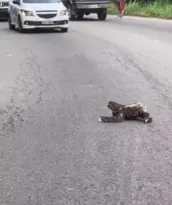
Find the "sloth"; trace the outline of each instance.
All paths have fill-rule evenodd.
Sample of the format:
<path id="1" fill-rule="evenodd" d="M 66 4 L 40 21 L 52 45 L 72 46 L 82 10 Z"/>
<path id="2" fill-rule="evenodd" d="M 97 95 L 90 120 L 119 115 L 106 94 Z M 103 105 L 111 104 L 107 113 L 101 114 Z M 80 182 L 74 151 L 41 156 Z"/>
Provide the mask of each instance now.
<path id="1" fill-rule="evenodd" d="M 99 118 L 99 122 L 109 123 L 113 123 L 122 122 L 126 120 L 140 120 L 144 122 L 145 123 L 149 123 L 153 121 L 152 116 L 151 118 L 150 114 L 146 108 L 141 103 L 137 103 L 126 105 L 120 104 L 113 101 L 109 101 L 107 106 L 112 112 L 112 116 L 110 117 L 100 116 Z"/>

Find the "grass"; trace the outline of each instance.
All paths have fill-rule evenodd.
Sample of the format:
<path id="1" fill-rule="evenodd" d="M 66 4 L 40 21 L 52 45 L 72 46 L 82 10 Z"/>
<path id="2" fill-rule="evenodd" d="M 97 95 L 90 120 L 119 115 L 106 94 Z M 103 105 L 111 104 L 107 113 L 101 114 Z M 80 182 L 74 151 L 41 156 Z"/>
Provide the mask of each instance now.
<path id="1" fill-rule="evenodd" d="M 150 17 L 155 17 L 167 19 L 172 19 L 172 4 L 168 3 L 164 3 L 157 2 L 150 4 L 146 4 L 142 5 L 137 2 L 133 3 L 131 3 L 127 4 L 125 11 L 125 15 L 135 16 Z M 117 14 L 116 4 L 111 4 L 108 10 L 108 13 L 111 14 Z"/>

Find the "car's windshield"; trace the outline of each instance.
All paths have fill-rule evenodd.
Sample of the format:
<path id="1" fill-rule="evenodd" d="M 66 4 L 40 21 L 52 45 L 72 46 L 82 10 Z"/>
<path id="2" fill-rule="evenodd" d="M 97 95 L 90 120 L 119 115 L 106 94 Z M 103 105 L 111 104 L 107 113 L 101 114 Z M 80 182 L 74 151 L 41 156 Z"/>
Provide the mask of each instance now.
<path id="1" fill-rule="evenodd" d="M 27 3 L 25 4 L 30 3 L 37 3 L 35 4 L 39 3 L 37 4 L 42 3 L 60 3 L 60 0 L 23 0 L 23 3 Z"/>

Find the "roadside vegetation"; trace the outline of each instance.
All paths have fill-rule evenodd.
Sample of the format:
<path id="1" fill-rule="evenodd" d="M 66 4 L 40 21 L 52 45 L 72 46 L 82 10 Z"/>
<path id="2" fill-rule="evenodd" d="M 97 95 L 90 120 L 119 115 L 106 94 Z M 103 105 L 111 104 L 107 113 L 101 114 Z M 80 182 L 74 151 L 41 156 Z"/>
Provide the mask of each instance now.
<path id="1" fill-rule="evenodd" d="M 137 0 L 133 1 L 129 0 L 131 1 L 127 1 L 127 3 L 125 11 L 125 15 L 134 16 L 151 17 L 155 17 L 167 19 L 172 19 L 172 0 L 165 0 L 153 1 L 148 0 L 142 1 Z M 117 1 L 115 0 L 113 0 L 110 7 L 109 8 L 108 13 L 111 14 L 117 14 L 116 4 L 113 4 Z"/>

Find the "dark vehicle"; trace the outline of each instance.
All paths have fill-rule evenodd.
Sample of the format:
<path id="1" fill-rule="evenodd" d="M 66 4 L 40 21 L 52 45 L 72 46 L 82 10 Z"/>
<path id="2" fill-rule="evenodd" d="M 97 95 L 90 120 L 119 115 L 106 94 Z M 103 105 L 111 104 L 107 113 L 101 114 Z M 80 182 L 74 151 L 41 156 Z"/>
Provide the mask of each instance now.
<path id="1" fill-rule="evenodd" d="M 0 0 L 0 20 L 7 20 L 8 18 L 8 13 L 9 1 L 7 0 L 6 1 L 4 0 L 5 1 Z"/>
<path id="2" fill-rule="evenodd" d="M 68 10 L 69 14 L 69 19 L 71 20 L 75 20 L 75 19 L 79 20 L 83 20 L 82 19 L 84 15 L 88 15 L 92 13 L 96 13 L 98 17 L 99 20 L 105 20 L 107 16 L 107 8 L 108 8 L 110 4 L 110 0 L 62 0 L 62 1 L 64 5 Z"/>

